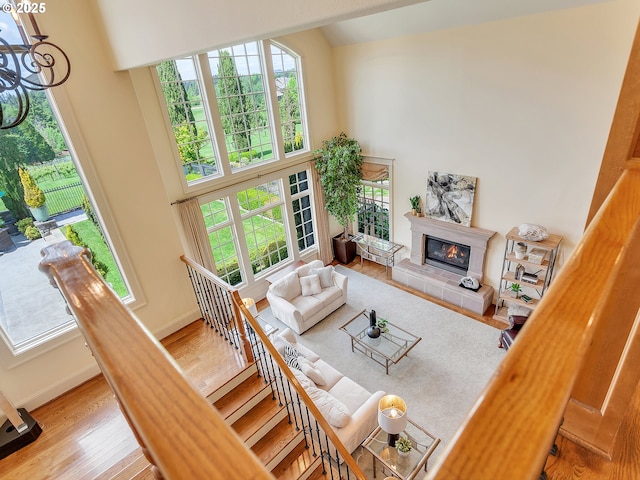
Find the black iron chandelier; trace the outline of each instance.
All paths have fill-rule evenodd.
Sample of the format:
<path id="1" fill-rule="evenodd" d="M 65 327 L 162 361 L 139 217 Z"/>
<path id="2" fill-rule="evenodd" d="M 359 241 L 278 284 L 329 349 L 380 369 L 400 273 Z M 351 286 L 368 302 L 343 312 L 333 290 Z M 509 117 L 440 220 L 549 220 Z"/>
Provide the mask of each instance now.
<path id="1" fill-rule="evenodd" d="M 29 90 L 38 91 L 61 85 L 70 77 L 70 65 L 69 58 L 61 48 L 52 43 L 47 41 L 48 36 L 41 33 L 37 24 L 34 13 L 27 13 L 34 33 L 30 39 L 20 22 L 14 6 L 7 3 L 2 6 L 4 11 L 11 13 L 22 39 L 23 45 L 11 45 L 0 36 L 0 129 L 9 129 L 15 127 L 24 121 L 30 110 Z"/>

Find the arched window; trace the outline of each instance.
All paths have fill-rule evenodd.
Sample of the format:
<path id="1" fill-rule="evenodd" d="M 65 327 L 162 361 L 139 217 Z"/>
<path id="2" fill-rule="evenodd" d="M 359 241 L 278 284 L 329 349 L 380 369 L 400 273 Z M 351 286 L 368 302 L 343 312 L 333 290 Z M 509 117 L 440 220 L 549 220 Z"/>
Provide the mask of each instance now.
<path id="1" fill-rule="evenodd" d="M 170 60 L 157 65 L 156 69 L 162 91 L 169 127 L 175 140 L 175 153 L 188 185 L 213 179 L 308 151 L 308 139 L 302 91 L 302 80 L 299 56 L 275 42 L 257 40 L 188 57 Z"/>

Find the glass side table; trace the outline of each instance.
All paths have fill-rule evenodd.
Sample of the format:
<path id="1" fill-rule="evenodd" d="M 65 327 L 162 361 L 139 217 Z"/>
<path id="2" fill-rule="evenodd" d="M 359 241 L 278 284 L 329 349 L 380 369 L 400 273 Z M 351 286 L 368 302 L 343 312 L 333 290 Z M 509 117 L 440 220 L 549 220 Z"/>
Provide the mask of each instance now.
<path id="1" fill-rule="evenodd" d="M 359 252 L 362 266 L 363 258 L 380 264 L 385 265 L 387 276 L 388 274 L 388 268 L 393 266 L 395 253 L 400 250 L 404 246 L 366 234 L 358 234 L 352 238 L 352 241 L 356 243 Z"/>
<path id="2" fill-rule="evenodd" d="M 408 418 L 407 426 L 400 436 L 408 438 L 411 442 L 413 448 L 405 454 L 400 453 L 397 449 L 388 445 L 388 434 L 377 427 L 362 445 L 364 449 L 371 453 L 372 457 L 374 479 L 376 476 L 376 463 L 382 464 L 382 473 L 388 473 L 402 480 L 413 480 L 423 467 L 426 473 L 428 459 L 440 443 L 439 439 Z"/>

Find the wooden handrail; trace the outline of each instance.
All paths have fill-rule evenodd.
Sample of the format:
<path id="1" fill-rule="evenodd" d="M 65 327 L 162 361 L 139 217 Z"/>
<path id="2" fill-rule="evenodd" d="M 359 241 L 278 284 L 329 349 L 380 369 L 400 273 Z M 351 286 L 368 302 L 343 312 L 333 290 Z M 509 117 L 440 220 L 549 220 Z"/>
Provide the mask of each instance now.
<path id="1" fill-rule="evenodd" d="M 123 412 L 142 447 L 146 457 L 153 464 L 156 478 L 175 479 L 203 479 L 228 478 L 267 479 L 272 477 L 207 401 L 185 378 L 176 363 L 161 345 L 123 304 L 92 267 L 88 251 L 66 241 L 45 247 L 40 267 L 59 288 L 85 337 L 87 343 L 119 402 Z M 243 452 L 241 461 L 228 461 L 238 458 L 238 452 Z"/>
<path id="2" fill-rule="evenodd" d="M 509 478 L 526 479 L 538 478 L 556 434 L 592 340 L 597 323 L 602 318 L 610 291 L 626 281 L 619 276 L 624 272 L 622 262 L 631 250 L 640 250 L 640 163 L 632 160 L 587 230 L 583 238 L 521 332 L 491 380 L 428 477 L 435 480 L 504 478 L 504 472 L 509 471 Z M 636 295 L 628 299 L 630 312 L 638 311 L 640 298 Z"/>
<path id="3" fill-rule="evenodd" d="M 242 313 L 250 324 L 273 359 L 281 371 L 285 374 L 288 381 L 294 388 L 296 392 L 315 420 L 316 420 L 356 479 L 366 480 L 365 476 L 358 465 L 314 403 L 293 373 L 280 354 L 279 354 L 266 334 L 244 304 L 241 299 L 237 290 L 233 290 L 233 294 L 234 302 L 238 305 Z"/>

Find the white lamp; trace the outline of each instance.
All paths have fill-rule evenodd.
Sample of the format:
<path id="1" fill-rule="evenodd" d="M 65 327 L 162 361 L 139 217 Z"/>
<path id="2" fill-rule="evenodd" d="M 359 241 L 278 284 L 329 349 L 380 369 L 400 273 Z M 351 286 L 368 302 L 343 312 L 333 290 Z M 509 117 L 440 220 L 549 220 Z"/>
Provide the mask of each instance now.
<path id="1" fill-rule="evenodd" d="M 258 313 L 255 301 L 253 298 L 243 298 L 242 301 L 244 305 L 249 311 L 254 318 L 258 315 Z"/>
<path id="2" fill-rule="evenodd" d="M 406 402 L 400 397 L 396 395 L 386 395 L 380 399 L 378 410 L 378 423 L 382 430 L 388 433 L 388 442 L 391 447 L 395 447 L 395 443 L 398 438 L 400 433 L 404 430 L 408 422 Z"/>

